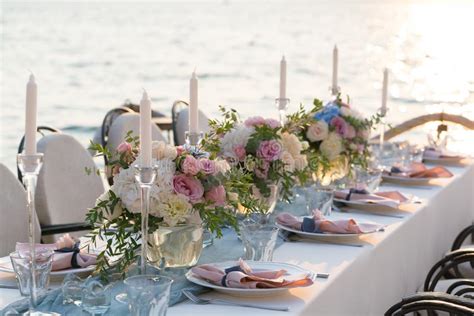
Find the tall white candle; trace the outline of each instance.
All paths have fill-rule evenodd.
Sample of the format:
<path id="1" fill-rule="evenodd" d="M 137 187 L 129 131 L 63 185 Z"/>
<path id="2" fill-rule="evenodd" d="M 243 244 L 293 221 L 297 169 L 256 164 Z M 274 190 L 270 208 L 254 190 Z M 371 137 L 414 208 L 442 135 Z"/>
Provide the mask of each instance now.
<path id="1" fill-rule="evenodd" d="M 151 167 L 152 155 L 152 149 L 151 145 L 152 141 L 151 124 L 151 101 L 146 91 L 144 91 L 140 103 L 140 149 L 141 163 L 141 167 Z"/>
<path id="2" fill-rule="evenodd" d="M 189 114 L 189 132 L 192 133 L 199 133 L 198 126 L 198 81 L 195 72 L 193 72 L 190 81 L 190 91 Z"/>
<path id="3" fill-rule="evenodd" d="M 335 44 L 333 51 L 333 59 L 332 78 L 332 92 L 333 94 L 337 94 L 338 90 L 338 49 L 336 45 Z"/>
<path id="4" fill-rule="evenodd" d="M 388 70 L 389 69 L 385 68 L 383 74 L 383 81 L 382 96 L 381 115 L 384 116 L 386 115 L 387 111 L 387 106 L 388 88 Z"/>
<path id="5" fill-rule="evenodd" d="M 287 105 L 286 104 L 286 69 L 287 64 L 286 63 L 285 56 L 283 56 L 280 63 L 280 97 L 279 95 L 280 101 L 280 106 L 283 102 L 283 106 Z"/>
<path id="6" fill-rule="evenodd" d="M 34 76 L 35 75 L 31 74 L 28 81 L 26 89 L 26 101 L 25 136 L 25 155 L 32 155 L 36 154 L 36 143 L 37 121 L 37 87 Z"/>

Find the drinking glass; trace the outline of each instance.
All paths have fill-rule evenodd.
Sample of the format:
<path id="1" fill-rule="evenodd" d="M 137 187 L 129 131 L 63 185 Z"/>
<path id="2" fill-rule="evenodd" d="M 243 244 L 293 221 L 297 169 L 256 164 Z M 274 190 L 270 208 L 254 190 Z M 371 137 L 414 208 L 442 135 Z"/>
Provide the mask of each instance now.
<path id="1" fill-rule="evenodd" d="M 170 297 L 170 290 L 173 280 L 167 277 L 152 275 L 136 275 L 128 278 L 124 281 L 126 288 L 128 298 L 129 310 L 132 316 L 165 316 L 167 311 Z"/>
<path id="2" fill-rule="evenodd" d="M 307 190 L 306 201 L 307 199 L 307 215 L 312 215 L 313 210 L 317 209 L 322 212 L 324 216 L 330 216 L 332 209 L 334 192 L 332 188 L 314 186 Z"/>
<path id="3" fill-rule="evenodd" d="M 32 283 L 31 262 L 32 264 L 31 256 L 29 251 L 18 251 L 10 254 L 10 257 L 12 264 L 19 286 L 20 292 L 22 296 L 30 296 L 30 288 Z M 35 272 L 36 290 L 44 290 L 48 288 L 49 284 L 53 253 L 51 250 L 43 249 L 37 249 L 35 253 Z"/>
<path id="4" fill-rule="evenodd" d="M 81 306 L 83 310 L 93 315 L 102 315 L 106 313 L 110 307 L 111 303 L 111 299 L 110 292 L 98 281 L 92 281 L 83 287 L 81 298 L 82 302 Z"/>
<path id="5" fill-rule="evenodd" d="M 74 274 L 68 274 L 64 280 L 63 279 L 62 286 L 63 304 L 71 304 L 80 305 L 82 298 L 82 292 L 84 288 L 82 279 Z"/>
<path id="6" fill-rule="evenodd" d="M 271 223 L 267 221 L 256 222 L 250 219 L 246 219 L 240 223 L 240 234 L 245 250 L 245 259 L 257 261 L 271 261 L 273 257 L 273 252 L 275 247 L 278 234 L 278 228 Z"/>
<path id="7" fill-rule="evenodd" d="M 354 167 L 355 175 L 355 189 L 362 190 L 366 190 L 370 193 L 375 192 L 378 188 L 382 180 L 382 174 L 381 170 L 368 168 L 370 169 L 358 167 Z"/>

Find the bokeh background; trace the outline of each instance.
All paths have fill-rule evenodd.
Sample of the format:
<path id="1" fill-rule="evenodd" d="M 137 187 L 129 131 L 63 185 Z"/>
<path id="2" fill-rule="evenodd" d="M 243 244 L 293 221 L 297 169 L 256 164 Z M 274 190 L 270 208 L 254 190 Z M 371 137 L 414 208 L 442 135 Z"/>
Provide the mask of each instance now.
<path id="1" fill-rule="evenodd" d="M 0 161 L 14 169 L 16 148 L 24 130 L 25 86 L 30 70 L 36 75 L 39 88 L 38 124 L 54 126 L 74 135 L 86 146 L 108 110 L 128 100 L 138 103 L 144 87 L 152 97 L 155 109 L 169 116 L 172 102 L 177 99 L 188 99 L 188 80 L 195 66 L 199 77 L 199 106 L 210 117 L 217 116 L 217 105 L 227 105 L 238 109 L 243 117 L 254 115 L 277 116 L 274 99 L 278 96 L 279 61 L 284 53 L 288 62 L 288 95 L 291 99 L 290 110 L 295 110 L 300 103 L 309 105 L 314 97 L 328 100 L 331 77 L 331 57 L 334 44 L 339 47 L 339 81 L 343 95 L 350 95 L 353 105 L 367 115 L 373 114 L 380 105 L 383 67 L 390 68 L 389 105 L 388 123 L 396 124 L 417 115 L 438 111 L 462 114 L 473 119 L 474 89 L 474 42 L 471 37 L 474 26 L 474 1 L 332 0 L 245 1 L 241 0 L 172 1 L 137 2 L 133 1 L 75 2 L 66 0 L 51 2 L 3 1 L 1 5 L 1 66 Z M 452 137 L 465 143 L 458 148 L 473 147 L 472 135 L 459 128 L 450 130 Z M 425 142 L 427 132 L 435 130 L 436 125 L 432 124 L 415 133 Z"/>

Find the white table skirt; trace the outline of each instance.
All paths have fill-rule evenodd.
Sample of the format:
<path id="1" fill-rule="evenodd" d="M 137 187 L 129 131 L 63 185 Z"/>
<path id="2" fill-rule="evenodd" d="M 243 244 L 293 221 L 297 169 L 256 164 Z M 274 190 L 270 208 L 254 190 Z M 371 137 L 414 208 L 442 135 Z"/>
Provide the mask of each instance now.
<path id="1" fill-rule="evenodd" d="M 275 250 L 274 261 L 286 262 L 299 265 L 315 272 L 330 272 L 330 279 L 317 279 L 312 287 L 290 290 L 290 294 L 275 297 L 252 299 L 244 299 L 225 296 L 226 299 L 247 302 L 252 301 L 275 306 L 290 306 L 290 312 L 280 314 L 285 315 L 381 315 L 394 303 L 420 289 L 428 270 L 448 251 L 455 237 L 463 228 L 472 223 L 474 212 L 474 166 L 467 167 L 448 167 L 456 176 L 451 179 L 435 180 L 441 186 L 425 187 L 407 187 L 383 185 L 382 190 L 393 189 L 420 197 L 423 201 L 423 205 L 412 205 L 405 210 L 407 215 L 403 218 L 385 217 L 370 214 L 352 213 L 343 215 L 352 217 L 358 220 L 369 220 L 389 225 L 385 231 L 363 237 L 364 247 L 355 247 L 307 242 L 288 242 Z M 246 313 L 264 315 L 274 315 L 280 312 L 216 305 L 195 305 L 189 302 L 184 302 L 168 309 L 168 316 L 183 315 L 242 315 Z M 0 289 L 0 308 L 20 297 L 17 290 Z M 214 292 L 210 292 L 202 297 L 221 297 L 224 295 Z M 5 274 L 0 274 L 0 279 L 5 278 Z"/>

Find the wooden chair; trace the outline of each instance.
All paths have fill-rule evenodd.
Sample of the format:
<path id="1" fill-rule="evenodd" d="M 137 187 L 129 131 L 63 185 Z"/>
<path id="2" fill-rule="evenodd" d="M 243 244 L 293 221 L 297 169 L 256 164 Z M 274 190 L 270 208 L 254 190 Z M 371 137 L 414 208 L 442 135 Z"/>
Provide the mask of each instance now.
<path id="1" fill-rule="evenodd" d="M 28 242 L 28 224 L 27 201 L 25 189 L 12 172 L 4 165 L 0 163 L 0 216 L 3 220 L 0 220 L 0 256 L 6 256 L 10 253 L 15 250 L 16 242 Z M 40 242 L 41 231 L 37 219 L 35 221 L 36 226 L 35 233 L 35 238 L 37 242 Z"/>

